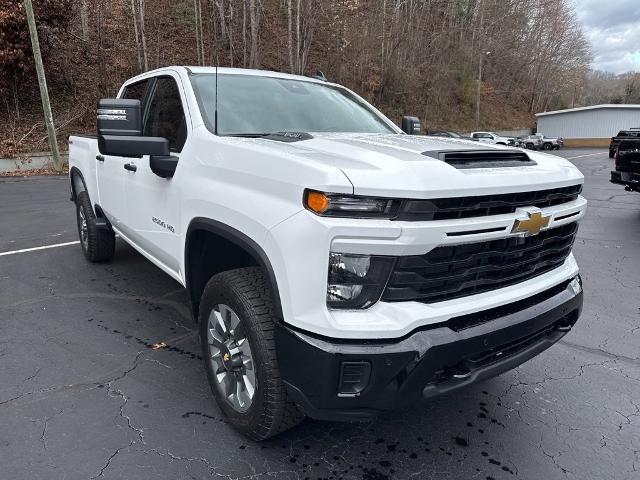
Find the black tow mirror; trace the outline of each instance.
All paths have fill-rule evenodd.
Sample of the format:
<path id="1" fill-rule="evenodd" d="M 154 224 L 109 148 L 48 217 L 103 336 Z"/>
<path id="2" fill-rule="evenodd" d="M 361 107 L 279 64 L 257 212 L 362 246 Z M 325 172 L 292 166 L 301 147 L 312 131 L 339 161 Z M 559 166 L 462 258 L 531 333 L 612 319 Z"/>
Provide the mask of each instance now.
<path id="1" fill-rule="evenodd" d="M 98 148 L 101 154 L 106 155 L 126 157 L 140 157 L 144 155 L 159 156 L 169 156 L 169 143 L 166 138 L 158 137 L 129 136 L 125 135 L 100 135 L 98 138 Z"/>
<path id="2" fill-rule="evenodd" d="M 98 101 L 97 110 L 97 133 L 98 137 L 105 135 L 128 136 L 142 136 L 142 124 L 141 105 L 139 100 L 127 99 L 102 99 Z"/>
<path id="3" fill-rule="evenodd" d="M 421 125 L 420 121 L 417 117 L 411 116 L 403 116 L 402 119 L 401 129 L 408 135 L 419 135 L 421 132 Z"/>
<path id="4" fill-rule="evenodd" d="M 169 156 L 169 143 L 166 138 L 158 137 L 146 137 L 142 135 L 142 118 L 140 101 L 132 99 L 100 99 L 97 106 L 97 135 L 99 152 L 104 155 L 128 157 L 140 157 L 144 155 L 157 156 Z"/>

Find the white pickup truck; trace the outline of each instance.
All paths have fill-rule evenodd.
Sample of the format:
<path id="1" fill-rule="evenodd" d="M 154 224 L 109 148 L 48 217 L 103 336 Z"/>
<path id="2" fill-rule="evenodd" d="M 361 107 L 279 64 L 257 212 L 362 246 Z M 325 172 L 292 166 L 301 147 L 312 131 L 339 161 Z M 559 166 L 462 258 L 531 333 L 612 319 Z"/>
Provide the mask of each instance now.
<path id="1" fill-rule="evenodd" d="M 99 101 L 97 135 L 69 137 L 71 196 L 77 206 L 77 224 L 83 253 L 90 262 L 112 259 L 116 234 L 187 289 L 194 318 L 199 324 L 204 361 L 212 391 L 228 422 L 255 440 L 267 438 L 297 423 L 304 415 L 327 420 L 364 418 L 436 396 L 507 371 L 545 350 L 570 330 L 582 311 L 582 286 L 571 248 L 587 203 L 580 194 L 584 176 L 566 160 L 543 154 L 462 140 L 410 135 L 420 130 L 415 118 L 405 117 L 402 130 L 359 96 L 342 86 L 315 79 L 272 72 L 222 68 L 172 67 L 149 72 L 126 81 L 115 98 Z"/>
<path id="2" fill-rule="evenodd" d="M 515 142 L 515 138 L 511 137 L 506 137 L 498 135 L 492 132 L 471 132 L 470 137 L 473 139 L 482 143 L 513 146 Z"/>

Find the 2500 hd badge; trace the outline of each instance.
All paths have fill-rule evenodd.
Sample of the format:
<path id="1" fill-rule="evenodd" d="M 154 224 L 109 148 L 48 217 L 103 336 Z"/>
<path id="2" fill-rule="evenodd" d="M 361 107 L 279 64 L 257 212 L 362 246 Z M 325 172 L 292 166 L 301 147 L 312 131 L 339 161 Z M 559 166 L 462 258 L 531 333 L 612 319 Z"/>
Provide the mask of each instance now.
<path id="1" fill-rule="evenodd" d="M 173 233 L 175 233 L 175 230 L 173 226 L 164 222 L 156 217 L 152 217 L 152 222 L 168 230 Z"/>

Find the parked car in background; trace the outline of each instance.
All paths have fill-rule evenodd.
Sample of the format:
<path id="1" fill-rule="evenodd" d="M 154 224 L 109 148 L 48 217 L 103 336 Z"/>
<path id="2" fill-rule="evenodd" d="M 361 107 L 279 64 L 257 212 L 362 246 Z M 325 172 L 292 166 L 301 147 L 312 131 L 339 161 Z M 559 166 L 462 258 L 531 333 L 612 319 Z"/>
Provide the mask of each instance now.
<path id="1" fill-rule="evenodd" d="M 548 137 L 542 134 L 535 134 L 530 137 L 536 137 L 541 141 L 542 149 L 545 150 L 558 150 L 565 145 L 561 137 Z"/>
<path id="2" fill-rule="evenodd" d="M 640 128 L 630 128 L 632 129 L 619 131 L 617 135 L 611 138 L 609 148 L 609 158 L 614 158 L 615 153 L 618 146 L 622 140 L 629 139 L 640 139 Z"/>
<path id="3" fill-rule="evenodd" d="M 534 135 L 525 136 L 519 137 L 515 140 L 514 146 L 531 150 L 538 150 L 542 149 L 543 143 L 541 139 Z"/>
<path id="4" fill-rule="evenodd" d="M 515 138 L 511 137 L 504 137 L 496 134 L 492 132 L 471 132 L 471 138 L 477 140 L 482 143 L 486 143 L 502 145 L 515 145 Z"/>
<path id="5" fill-rule="evenodd" d="M 621 140 L 616 149 L 615 156 L 614 169 L 611 173 L 611 183 L 619 184 L 625 186 L 625 190 L 640 192 L 640 138 L 635 137 Z"/>
<path id="6" fill-rule="evenodd" d="M 436 130 L 427 132 L 427 136 L 443 137 L 448 138 L 452 138 L 464 140 L 473 140 L 478 141 L 478 139 L 472 138 L 453 131 L 441 131 Z"/>

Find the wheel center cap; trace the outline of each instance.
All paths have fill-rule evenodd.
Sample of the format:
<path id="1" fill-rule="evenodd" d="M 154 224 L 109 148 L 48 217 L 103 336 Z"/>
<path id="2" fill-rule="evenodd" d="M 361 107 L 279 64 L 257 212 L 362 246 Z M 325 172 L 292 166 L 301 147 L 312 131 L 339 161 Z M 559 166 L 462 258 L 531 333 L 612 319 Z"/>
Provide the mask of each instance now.
<path id="1" fill-rule="evenodd" d="M 225 350 L 222 353 L 222 361 L 223 365 L 227 371 L 234 371 L 238 370 L 242 367 L 243 363 L 243 358 L 242 353 L 235 344 L 227 345 Z"/>

